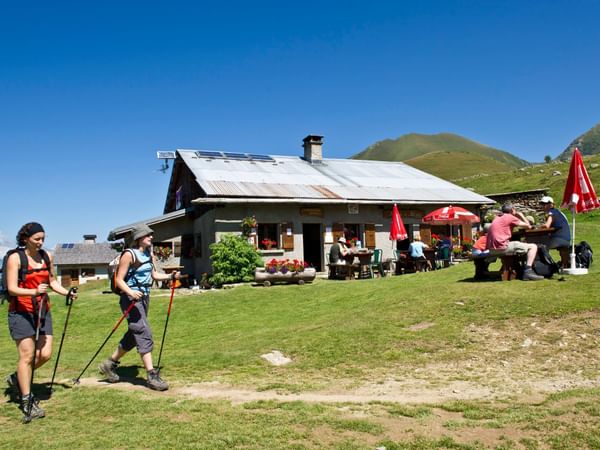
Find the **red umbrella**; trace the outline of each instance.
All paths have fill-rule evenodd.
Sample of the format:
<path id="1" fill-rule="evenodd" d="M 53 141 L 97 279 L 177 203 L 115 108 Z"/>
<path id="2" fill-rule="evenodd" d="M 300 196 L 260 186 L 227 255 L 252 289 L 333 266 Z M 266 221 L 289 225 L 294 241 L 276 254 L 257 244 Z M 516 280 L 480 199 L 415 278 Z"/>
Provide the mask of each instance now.
<path id="1" fill-rule="evenodd" d="M 449 206 L 437 209 L 424 216 L 421 221 L 433 225 L 443 225 L 450 224 L 450 236 L 452 242 L 452 224 L 472 224 L 480 221 L 479 217 L 471 212 L 461 207 L 453 206 Z M 452 247 L 450 250 L 450 259 L 452 262 Z"/>
<path id="2" fill-rule="evenodd" d="M 394 241 L 407 239 L 408 236 L 400 214 L 400 213 L 396 204 L 394 204 L 392 212 L 392 219 L 390 232 L 389 239 Z"/>
<path id="3" fill-rule="evenodd" d="M 433 225 L 460 224 L 469 224 L 476 223 L 480 221 L 479 217 L 471 212 L 461 207 L 453 206 L 451 205 L 446 207 L 440 208 L 433 211 L 423 217 L 422 221 Z"/>
<path id="4" fill-rule="evenodd" d="M 576 213 L 585 212 L 600 207 L 600 203 L 597 198 L 596 194 L 583 162 L 579 149 L 576 147 L 573 153 L 568 177 L 563 196 L 561 207 L 564 208 L 568 207 Z"/>
<path id="5" fill-rule="evenodd" d="M 575 261 L 575 213 L 584 212 L 595 209 L 600 208 L 600 204 L 583 162 L 579 149 L 576 147 L 573 153 L 568 177 L 563 196 L 561 207 L 570 207 L 572 214 L 573 226 L 572 249 L 570 257 L 571 267 L 570 269 L 572 274 L 587 273 L 587 270 L 577 269 Z"/>

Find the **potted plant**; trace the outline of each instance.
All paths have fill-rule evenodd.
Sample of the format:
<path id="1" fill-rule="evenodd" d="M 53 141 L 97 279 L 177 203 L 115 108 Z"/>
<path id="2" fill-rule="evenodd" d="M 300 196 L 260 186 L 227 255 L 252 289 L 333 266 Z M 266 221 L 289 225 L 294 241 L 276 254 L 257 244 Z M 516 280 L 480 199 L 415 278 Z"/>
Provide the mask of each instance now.
<path id="1" fill-rule="evenodd" d="M 254 215 L 250 216 L 248 216 L 243 218 L 241 222 L 242 234 L 247 237 L 252 236 L 250 235 L 256 234 L 257 221 Z"/>
<path id="2" fill-rule="evenodd" d="M 268 238 L 264 238 L 266 239 L 261 240 L 261 247 L 264 249 L 269 250 L 272 248 L 277 246 L 277 242 Z"/>
<path id="3" fill-rule="evenodd" d="M 308 281 L 312 281 L 316 276 L 316 270 L 303 261 L 296 259 L 283 259 L 279 260 L 274 258 L 265 263 L 265 268 L 256 268 L 255 273 L 255 281 L 269 287 L 273 282 L 279 282 L 303 284 Z"/>

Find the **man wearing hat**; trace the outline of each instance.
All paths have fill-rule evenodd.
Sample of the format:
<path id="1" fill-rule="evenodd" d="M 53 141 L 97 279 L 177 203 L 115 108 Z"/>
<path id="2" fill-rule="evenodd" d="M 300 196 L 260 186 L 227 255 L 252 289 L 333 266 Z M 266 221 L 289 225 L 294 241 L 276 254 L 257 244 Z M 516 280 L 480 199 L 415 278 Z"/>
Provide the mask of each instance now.
<path id="1" fill-rule="evenodd" d="M 346 245 L 346 238 L 342 236 L 338 238 L 338 242 L 332 245 L 329 255 L 330 263 L 335 264 L 344 264 L 345 260 L 342 258 L 349 253 L 349 251 Z"/>
<path id="2" fill-rule="evenodd" d="M 547 246 L 550 249 L 558 249 L 561 257 L 561 263 L 562 267 L 569 267 L 569 250 L 571 243 L 571 234 L 568 220 L 564 214 L 559 209 L 555 208 L 553 198 L 549 196 L 543 196 L 540 201 L 548 218 L 542 227 L 553 229 L 548 241 Z"/>

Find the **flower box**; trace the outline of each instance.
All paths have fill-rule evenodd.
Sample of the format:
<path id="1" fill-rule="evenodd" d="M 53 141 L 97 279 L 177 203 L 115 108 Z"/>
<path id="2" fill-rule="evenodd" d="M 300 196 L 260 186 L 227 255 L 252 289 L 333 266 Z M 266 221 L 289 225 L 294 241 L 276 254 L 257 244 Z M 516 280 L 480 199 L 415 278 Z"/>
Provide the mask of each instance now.
<path id="1" fill-rule="evenodd" d="M 276 271 L 272 273 L 268 272 L 265 268 L 256 268 L 255 273 L 255 282 L 263 285 L 267 287 L 276 282 L 303 284 L 306 282 L 310 282 L 314 280 L 316 276 L 316 269 L 312 268 L 306 268 L 302 271 L 285 271 L 285 273 L 281 271 Z"/>

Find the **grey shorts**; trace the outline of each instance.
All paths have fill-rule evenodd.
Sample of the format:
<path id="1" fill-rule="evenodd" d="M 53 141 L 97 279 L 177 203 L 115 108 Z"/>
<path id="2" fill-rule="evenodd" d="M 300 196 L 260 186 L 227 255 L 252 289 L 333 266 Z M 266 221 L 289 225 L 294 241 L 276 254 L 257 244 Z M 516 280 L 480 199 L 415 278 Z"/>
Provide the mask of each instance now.
<path id="1" fill-rule="evenodd" d="M 141 300 L 137 301 L 127 316 L 128 330 L 120 341 L 120 347 L 126 351 L 130 351 L 136 346 L 138 353 L 143 354 L 151 352 L 153 348 L 153 336 L 147 319 L 147 315 L 149 306 L 149 296 L 144 296 Z M 124 314 L 131 302 L 127 295 L 120 296 L 120 307 Z"/>
<path id="2" fill-rule="evenodd" d="M 29 337 L 35 337 L 36 331 L 37 321 L 34 314 L 25 312 L 8 312 L 8 324 L 10 333 L 13 340 L 18 340 Z M 40 335 L 53 335 L 52 317 L 50 312 L 47 312 L 45 318 L 42 318 L 40 324 Z"/>

